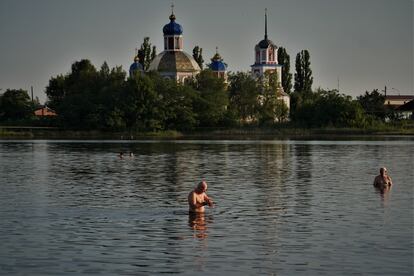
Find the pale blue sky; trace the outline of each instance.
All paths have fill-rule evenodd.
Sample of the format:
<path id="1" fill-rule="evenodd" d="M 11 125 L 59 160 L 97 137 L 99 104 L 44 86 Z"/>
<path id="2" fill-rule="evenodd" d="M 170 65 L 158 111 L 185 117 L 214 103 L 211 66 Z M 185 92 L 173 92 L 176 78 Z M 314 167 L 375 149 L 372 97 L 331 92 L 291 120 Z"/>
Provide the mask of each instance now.
<path id="1" fill-rule="evenodd" d="M 183 26 L 184 50 L 191 54 L 194 46 L 198 45 L 203 48 L 203 56 L 206 63 L 213 55 L 217 46 L 230 71 L 248 71 L 254 59 L 254 46 L 264 37 L 264 9 L 268 8 L 268 36 L 275 44 L 286 48 L 291 57 L 291 72 L 294 73 L 294 62 L 296 54 L 303 49 L 309 49 L 314 79 L 314 87 L 337 88 L 339 79 L 340 92 L 354 96 L 376 88 L 383 89 L 386 84 L 390 94 L 414 94 L 413 83 L 413 0 L 407 0 L 212 0 L 174 0 L 176 21 Z M 51 76 L 68 73 L 73 61 L 88 58 L 98 69 L 105 60 L 110 66 L 121 65 L 126 71 L 133 60 L 135 48 L 141 44 L 145 36 L 149 36 L 159 52 L 163 51 L 162 36 L 162 27 L 169 22 L 171 1 L 159 0 L 144 1 L 133 0 L 0 0 L 0 89 L 0 93 L 9 88 L 21 88 L 30 91 L 30 85 L 34 86 L 35 95 L 43 102 L 46 98 L 44 91 Z"/>

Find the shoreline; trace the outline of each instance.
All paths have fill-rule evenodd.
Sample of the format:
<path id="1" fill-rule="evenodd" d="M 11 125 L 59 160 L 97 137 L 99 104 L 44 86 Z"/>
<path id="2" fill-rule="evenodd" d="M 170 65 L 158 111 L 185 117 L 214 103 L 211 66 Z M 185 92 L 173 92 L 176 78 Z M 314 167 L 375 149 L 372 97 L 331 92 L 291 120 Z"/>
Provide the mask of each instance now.
<path id="1" fill-rule="evenodd" d="M 28 127 L 0 127 L 0 140 L 25 140 L 29 139 L 38 140 L 127 140 L 146 140 L 150 139 L 159 140 L 188 140 L 192 139 L 209 140 L 249 140 L 254 139 L 263 140 L 286 139 L 311 139 L 328 137 L 331 138 L 341 138 L 345 136 L 349 138 L 356 137 L 364 137 L 399 136 L 414 137 L 414 128 L 403 129 L 401 128 L 377 129 L 361 129 L 339 128 L 295 128 L 291 127 L 275 128 L 242 128 L 202 129 L 186 132 L 171 131 L 149 132 L 117 132 L 97 131 L 69 130 L 54 128 Z"/>

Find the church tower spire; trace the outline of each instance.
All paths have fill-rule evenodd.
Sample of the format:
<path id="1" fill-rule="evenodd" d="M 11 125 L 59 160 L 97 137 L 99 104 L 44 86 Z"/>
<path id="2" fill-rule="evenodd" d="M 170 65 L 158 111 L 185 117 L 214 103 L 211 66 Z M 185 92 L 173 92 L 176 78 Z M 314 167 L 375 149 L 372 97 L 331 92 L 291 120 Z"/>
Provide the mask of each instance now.
<path id="1" fill-rule="evenodd" d="M 266 71 L 277 71 L 280 83 L 281 73 L 281 67 L 277 61 L 277 52 L 278 48 L 268 37 L 267 13 L 267 9 L 266 7 L 264 16 L 265 26 L 264 38 L 255 46 L 255 63 L 251 66 L 253 75 L 258 77 L 263 76 Z"/>
<path id="2" fill-rule="evenodd" d="M 268 39 L 267 30 L 267 7 L 265 10 L 265 34 L 264 39 L 267 40 Z"/>

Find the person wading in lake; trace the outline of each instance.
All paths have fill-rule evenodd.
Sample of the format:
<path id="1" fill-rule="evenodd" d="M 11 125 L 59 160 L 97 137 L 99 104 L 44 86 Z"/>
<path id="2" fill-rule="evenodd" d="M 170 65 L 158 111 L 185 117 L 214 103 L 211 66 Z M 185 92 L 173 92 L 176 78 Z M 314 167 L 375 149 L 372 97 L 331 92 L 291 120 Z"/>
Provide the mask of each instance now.
<path id="1" fill-rule="evenodd" d="M 385 167 L 381 167 L 383 168 L 380 168 L 380 173 L 379 175 L 375 177 L 373 185 L 376 188 L 381 190 L 385 190 L 391 187 L 392 185 L 393 184 L 391 179 L 389 175 L 388 177 L 387 169 Z"/>
<path id="2" fill-rule="evenodd" d="M 190 192 L 188 196 L 189 210 L 190 213 L 203 213 L 205 210 L 204 206 L 208 205 L 209 207 L 213 207 L 213 202 L 211 198 L 208 197 L 206 193 L 207 187 L 207 182 L 203 180 L 195 187 L 193 191 Z"/>

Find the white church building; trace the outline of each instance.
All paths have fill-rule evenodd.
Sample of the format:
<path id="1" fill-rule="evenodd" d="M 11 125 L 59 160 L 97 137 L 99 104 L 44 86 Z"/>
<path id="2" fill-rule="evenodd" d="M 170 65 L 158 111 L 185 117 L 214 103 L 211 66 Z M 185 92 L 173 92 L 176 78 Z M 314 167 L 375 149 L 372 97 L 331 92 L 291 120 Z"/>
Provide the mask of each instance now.
<path id="1" fill-rule="evenodd" d="M 157 71 L 162 77 L 173 79 L 182 84 L 188 78 L 193 77 L 200 73 L 201 69 L 193 56 L 183 51 L 183 29 L 181 25 L 176 22 L 176 17 L 174 13 L 172 4 L 172 11 L 169 18 L 170 22 L 163 27 L 164 45 L 164 51 L 156 56 L 152 61 L 147 71 Z M 265 11 L 265 32 L 264 39 L 259 42 L 255 47 L 254 51 L 255 55 L 255 62 L 251 67 L 251 72 L 253 76 L 257 78 L 262 77 L 267 71 L 276 71 L 280 86 L 278 98 L 283 101 L 290 110 L 290 98 L 288 94 L 283 91 L 282 82 L 282 69 L 283 65 L 278 64 L 277 53 L 278 47 L 272 41 L 268 39 L 267 28 L 267 11 Z M 216 54 L 211 60 L 210 69 L 226 81 L 227 79 L 227 67 L 216 48 Z M 130 67 L 130 76 L 136 70 L 143 72 L 142 66 L 140 66 L 138 57 L 136 56 L 133 63 Z"/>
<path id="2" fill-rule="evenodd" d="M 267 28 L 267 11 L 265 11 L 265 32 L 264 39 L 259 42 L 255 47 L 255 63 L 251 67 L 251 72 L 255 78 L 264 77 L 265 72 L 277 72 L 278 81 L 280 85 L 280 94 L 277 99 L 283 100 L 289 110 L 290 108 L 290 97 L 287 93 L 283 91 L 283 87 L 281 86 L 282 80 L 282 69 L 283 65 L 278 64 L 278 60 L 277 56 L 278 52 L 278 48 L 272 41 L 268 39 Z"/>

